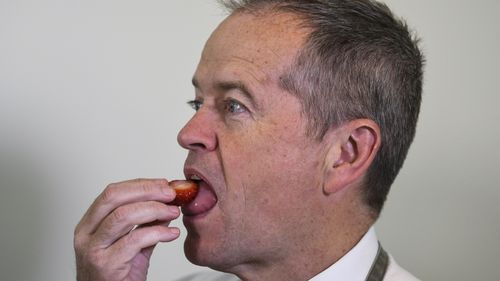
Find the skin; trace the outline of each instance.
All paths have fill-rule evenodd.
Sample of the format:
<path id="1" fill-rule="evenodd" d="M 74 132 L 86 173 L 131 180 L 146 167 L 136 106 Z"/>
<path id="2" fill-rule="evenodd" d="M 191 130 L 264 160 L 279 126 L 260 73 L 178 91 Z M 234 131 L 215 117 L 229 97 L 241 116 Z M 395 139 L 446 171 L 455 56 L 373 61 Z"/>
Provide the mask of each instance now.
<path id="1" fill-rule="evenodd" d="M 207 213 L 182 219 L 188 231 L 184 253 L 193 263 L 236 274 L 243 280 L 307 280 L 336 261 L 355 245 L 373 222 L 369 209 L 363 203 L 360 189 L 365 174 L 380 146 L 380 134 L 378 126 L 370 120 L 361 119 L 333 126 L 321 141 L 307 135 L 308 120 L 302 113 L 301 101 L 279 87 L 280 74 L 289 66 L 303 44 L 308 31 L 298 26 L 299 20 L 291 14 L 258 14 L 236 13 L 227 18 L 214 32 L 207 42 L 193 80 L 196 94 L 192 103 L 197 111 L 178 135 L 179 144 L 190 151 L 185 163 L 185 174 L 195 173 L 202 175 L 210 184 L 218 199 L 217 204 Z M 91 206 L 75 229 L 75 247 L 77 263 L 78 280 L 145 280 L 150 256 L 156 243 L 172 241 L 178 237 L 178 229 L 168 227 L 168 223 L 179 216 L 178 208 L 164 204 L 173 201 L 174 195 L 166 180 L 141 179 L 114 184 L 107 187 Z M 132 230 L 136 224 L 142 227 Z"/>
<path id="2" fill-rule="evenodd" d="M 290 65 L 304 41 L 307 31 L 298 27 L 299 20 L 290 14 L 265 15 L 256 20 L 254 15 L 238 13 L 225 20 L 208 40 L 193 80 L 196 90 L 195 105 L 200 108 L 178 135 L 179 143 L 190 151 L 186 164 L 187 169 L 194 169 L 206 174 L 220 200 L 215 208 L 201 218 L 185 218 L 188 235 L 185 245 L 186 256 L 194 263 L 237 274 L 243 280 L 304 280 L 331 264 L 332 259 L 337 260 L 340 253 L 325 253 L 339 237 L 343 243 L 354 244 L 360 237 L 359 232 L 365 232 L 369 223 L 350 221 L 348 230 L 324 227 L 336 222 L 335 226 L 344 226 L 335 212 L 351 211 L 352 206 L 360 207 L 358 190 L 344 191 L 345 182 L 336 187 L 328 182 L 333 164 L 354 157 L 351 152 L 342 152 L 342 136 L 346 142 L 350 131 L 343 127 L 334 128 L 323 141 L 317 141 L 307 135 L 307 120 L 303 115 L 300 101 L 279 86 L 279 75 Z M 351 204 L 349 208 L 337 200 L 348 200 Z M 244 86 L 240 87 L 222 87 L 227 84 Z M 334 188 L 337 196 L 329 196 Z M 316 255 L 321 250 L 322 258 Z"/>
<path id="3" fill-rule="evenodd" d="M 75 249 L 78 281 L 146 280 L 147 270 L 149 266 L 149 261 L 155 245 L 160 242 L 167 242 L 176 239 L 179 235 L 179 229 L 168 227 L 168 223 L 179 216 L 179 208 L 165 204 L 175 199 L 175 192 L 168 186 L 168 182 L 164 179 L 137 179 L 108 185 L 89 208 L 75 229 L 74 244 Z M 136 225 L 142 225 L 141 227 L 134 229 Z"/>
<path id="4" fill-rule="evenodd" d="M 301 247 L 299 242 L 309 238 L 309 231 L 297 231 L 297 225 L 307 228 L 310 223 L 312 193 L 321 196 L 321 190 L 310 189 L 321 184 L 322 164 L 320 160 L 324 154 L 320 145 L 311 145 L 311 139 L 305 136 L 306 123 L 301 114 L 301 106 L 298 100 L 278 87 L 279 75 L 295 55 L 297 49 L 302 43 L 304 33 L 275 24 L 287 21 L 294 25 L 294 18 L 282 17 L 256 22 L 248 15 L 238 15 L 227 20 L 218 28 L 206 44 L 200 63 L 194 77 L 196 92 L 195 100 L 202 105 L 195 115 L 181 131 L 178 138 L 181 145 L 190 150 L 185 167 L 203 171 L 207 176 L 219 198 L 217 206 L 202 219 L 184 219 L 189 234 L 186 243 L 186 255 L 192 262 L 227 271 L 254 271 L 254 267 L 266 267 L 276 263 L 297 250 L 288 245 L 292 244 Z M 221 87 L 223 83 L 242 84 L 246 90 Z M 227 108 L 227 101 L 234 103 L 234 108 Z M 285 42 L 296 47 L 285 48 Z M 278 34 L 284 36 L 273 39 Z"/>

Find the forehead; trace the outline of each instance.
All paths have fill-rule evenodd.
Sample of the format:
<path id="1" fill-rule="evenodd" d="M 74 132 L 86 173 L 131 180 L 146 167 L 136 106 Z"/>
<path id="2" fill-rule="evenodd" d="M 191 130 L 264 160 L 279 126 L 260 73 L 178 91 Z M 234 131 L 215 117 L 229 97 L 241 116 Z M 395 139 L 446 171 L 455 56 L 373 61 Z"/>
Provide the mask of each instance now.
<path id="1" fill-rule="evenodd" d="M 213 33 L 207 42 L 203 51 L 200 66 L 206 66 L 211 76 L 229 74 L 239 70 L 248 72 L 256 79 L 262 82 L 277 79 L 286 67 L 290 66 L 298 52 L 303 45 L 308 33 L 305 28 L 300 27 L 301 21 L 297 16 L 289 13 L 264 12 L 257 14 L 245 12 L 236 12 L 225 19 Z"/>

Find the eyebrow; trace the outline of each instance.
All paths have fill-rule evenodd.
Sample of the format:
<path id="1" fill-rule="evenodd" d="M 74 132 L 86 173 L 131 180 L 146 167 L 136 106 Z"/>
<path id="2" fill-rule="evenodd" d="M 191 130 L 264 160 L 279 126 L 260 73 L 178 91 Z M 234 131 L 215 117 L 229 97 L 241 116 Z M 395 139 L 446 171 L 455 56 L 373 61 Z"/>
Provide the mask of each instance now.
<path id="1" fill-rule="evenodd" d="M 237 90 L 250 101 L 255 108 L 258 108 L 258 104 L 255 99 L 255 98 L 251 93 L 251 92 L 245 84 L 240 81 L 220 81 L 218 82 L 214 82 L 215 86 L 214 86 L 217 91 L 226 92 L 230 91 L 231 90 Z M 192 83 L 195 88 L 200 89 L 200 85 L 198 81 L 194 76 L 192 79 Z"/>

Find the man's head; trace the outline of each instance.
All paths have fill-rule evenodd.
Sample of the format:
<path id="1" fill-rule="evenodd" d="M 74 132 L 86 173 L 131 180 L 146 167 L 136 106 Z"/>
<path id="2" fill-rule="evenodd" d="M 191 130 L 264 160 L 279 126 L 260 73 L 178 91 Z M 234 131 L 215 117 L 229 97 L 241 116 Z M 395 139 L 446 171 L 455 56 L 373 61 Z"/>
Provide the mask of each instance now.
<path id="1" fill-rule="evenodd" d="M 208 206 L 192 209 L 203 212 L 188 213 L 183 219 L 188 231 L 185 247 L 188 258 L 195 263 L 226 271 L 236 272 L 249 278 L 258 272 L 261 280 L 276 280 L 272 274 L 278 272 L 286 279 L 285 271 L 298 279 L 304 279 L 342 255 L 374 221 L 373 207 L 366 204 L 362 187 L 376 184 L 368 171 L 376 158 L 381 145 L 390 146 L 394 144 L 383 144 L 395 123 L 385 125 L 381 122 L 399 122 L 400 115 L 393 108 L 386 112 L 395 98 L 389 95 L 407 95 L 407 86 L 393 89 L 385 84 L 393 85 L 401 77 L 393 67 L 383 50 L 370 49 L 368 45 L 391 45 L 391 41 L 383 43 L 376 40 L 379 35 L 373 34 L 371 40 L 357 38 L 352 32 L 361 32 L 367 24 L 347 22 L 340 17 L 331 29 L 320 31 L 301 11 L 309 6 L 321 16 L 319 5 L 325 5 L 333 9 L 323 11 L 324 16 L 334 17 L 337 8 L 355 18 L 369 3 L 362 2 L 352 7 L 349 1 L 334 5 L 323 1 L 249 1 L 247 6 L 237 8 L 214 32 L 207 42 L 193 80 L 197 96 L 191 103 L 197 112 L 178 135 L 179 143 L 190 151 L 185 164 L 186 176 L 197 175 L 203 179 L 198 202 Z M 418 110 L 419 98 L 405 101 Z M 342 24 L 353 27 L 342 36 Z M 368 21 L 372 16 L 358 16 Z M 357 40 L 355 46 L 348 44 L 351 40 Z M 393 151 L 406 153 L 407 148 Z M 216 197 L 217 205 L 210 204 Z M 408 127 L 411 138 L 414 132 Z M 387 14 L 382 8 L 378 13 Z M 408 67 L 401 64 L 402 71 Z"/>
<path id="2" fill-rule="evenodd" d="M 272 10 L 278 12 L 293 13 L 303 20 L 302 25 L 310 30 L 308 37 L 291 67 L 282 74 L 281 86 L 300 99 L 305 113 L 309 120 L 309 131 L 313 135 L 321 139 L 329 128 L 343 122 L 359 118 L 367 118 L 376 122 L 380 127 L 382 135 L 382 145 L 365 179 L 365 200 L 376 216 L 380 213 L 391 185 L 402 166 L 415 133 L 420 106 L 423 74 L 423 57 L 417 45 L 418 41 L 410 32 L 405 23 L 397 19 L 385 5 L 375 1 L 365 0 L 302 1 L 298 0 L 242 0 L 240 1 L 220 1 L 232 12 L 244 12 L 257 13 Z"/>

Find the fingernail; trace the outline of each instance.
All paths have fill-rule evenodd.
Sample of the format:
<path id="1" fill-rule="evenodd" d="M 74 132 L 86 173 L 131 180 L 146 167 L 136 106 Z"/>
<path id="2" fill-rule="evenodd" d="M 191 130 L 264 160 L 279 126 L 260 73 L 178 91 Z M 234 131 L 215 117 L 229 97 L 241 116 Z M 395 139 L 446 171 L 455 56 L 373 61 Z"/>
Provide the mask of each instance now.
<path id="1" fill-rule="evenodd" d="M 170 210 L 173 215 L 178 216 L 180 215 L 180 211 L 179 207 L 175 206 L 172 206 L 172 208 L 170 208 Z"/>
<path id="2" fill-rule="evenodd" d="M 171 230 L 172 234 L 179 235 L 180 233 L 180 229 L 175 227 L 173 228 L 171 228 Z"/>

